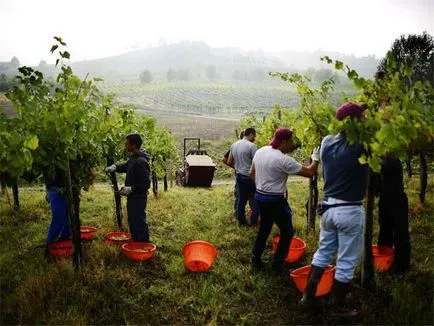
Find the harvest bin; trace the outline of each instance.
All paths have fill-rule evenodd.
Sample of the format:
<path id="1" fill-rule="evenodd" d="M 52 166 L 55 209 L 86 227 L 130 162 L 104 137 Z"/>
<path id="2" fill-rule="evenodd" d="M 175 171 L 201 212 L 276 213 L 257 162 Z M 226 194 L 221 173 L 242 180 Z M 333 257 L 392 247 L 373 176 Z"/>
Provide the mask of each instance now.
<path id="1" fill-rule="evenodd" d="M 206 155 L 187 155 L 185 158 L 185 183 L 187 186 L 191 186 L 210 187 L 213 179 L 216 165 L 215 165 L 210 157 Z"/>

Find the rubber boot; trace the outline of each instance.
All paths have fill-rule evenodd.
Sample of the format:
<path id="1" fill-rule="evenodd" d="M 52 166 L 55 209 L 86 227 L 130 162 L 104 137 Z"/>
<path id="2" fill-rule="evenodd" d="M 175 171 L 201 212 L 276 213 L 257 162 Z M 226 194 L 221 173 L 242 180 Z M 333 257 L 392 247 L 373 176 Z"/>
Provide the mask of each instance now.
<path id="1" fill-rule="evenodd" d="M 346 296 L 349 291 L 350 287 L 350 282 L 346 283 L 339 281 L 335 279 L 334 280 L 332 291 L 332 299 L 333 307 L 332 316 L 337 317 L 347 317 L 349 318 L 357 316 L 359 313 L 359 311 L 353 308 L 348 308 L 348 303 L 346 299 Z"/>
<path id="2" fill-rule="evenodd" d="M 311 268 L 308 278 L 308 283 L 303 293 L 303 296 L 300 301 L 300 304 L 306 307 L 310 307 L 313 303 L 315 298 L 315 292 L 316 294 L 318 284 L 323 274 L 325 269 L 314 265 L 312 265 Z"/>

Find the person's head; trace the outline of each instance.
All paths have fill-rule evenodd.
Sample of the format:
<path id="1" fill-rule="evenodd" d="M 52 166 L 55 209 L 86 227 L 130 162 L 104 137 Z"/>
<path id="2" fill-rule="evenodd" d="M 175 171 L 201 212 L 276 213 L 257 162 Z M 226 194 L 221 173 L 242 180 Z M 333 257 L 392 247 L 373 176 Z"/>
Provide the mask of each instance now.
<path id="1" fill-rule="evenodd" d="M 367 106 L 364 104 L 358 104 L 349 102 L 342 105 L 337 109 L 336 114 L 336 118 L 340 121 L 344 120 L 346 117 L 350 117 L 351 119 L 356 118 L 362 121 L 366 120 L 365 119 L 364 111 L 366 110 Z"/>
<path id="2" fill-rule="evenodd" d="M 244 135 L 245 131 L 244 130 L 240 132 L 239 138 L 240 140 L 244 138 Z"/>
<path id="3" fill-rule="evenodd" d="M 290 129 L 286 128 L 280 128 L 275 131 L 273 138 L 269 144 L 269 145 L 273 147 L 271 148 L 278 149 L 283 153 L 288 153 L 291 151 L 292 147 L 292 141 L 293 141 L 292 137 L 293 133 Z"/>
<path id="4" fill-rule="evenodd" d="M 136 152 L 140 151 L 140 148 L 143 142 L 141 136 L 138 134 L 130 134 L 126 136 L 125 149 L 129 152 Z"/>
<path id="5" fill-rule="evenodd" d="M 251 142 L 255 142 L 256 132 L 254 128 L 247 128 L 244 132 L 244 138 L 245 138 Z"/>

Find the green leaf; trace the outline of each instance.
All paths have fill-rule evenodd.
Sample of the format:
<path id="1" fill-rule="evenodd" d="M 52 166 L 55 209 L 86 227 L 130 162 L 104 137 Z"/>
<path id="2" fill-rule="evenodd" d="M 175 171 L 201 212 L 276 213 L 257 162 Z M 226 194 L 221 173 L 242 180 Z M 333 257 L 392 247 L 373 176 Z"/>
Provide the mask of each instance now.
<path id="1" fill-rule="evenodd" d="M 55 67 L 56 66 L 57 66 L 60 60 L 61 59 L 56 59 Z"/>
<path id="2" fill-rule="evenodd" d="M 340 70 L 342 70 L 344 65 L 343 66 L 343 62 L 336 60 L 335 65 L 335 69 Z"/>
<path id="3" fill-rule="evenodd" d="M 50 50 L 51 54 L 52 53 L 58 48 L 58 45 L 53 45 Z"/>
<path id="4" fill-rule="evenodd" d="M 32 136 L 32 137 L 26 140 L 25 141 L 23 145 L 27 148 L 33 150 L 34 150 L 38 147 L 39 143 L 38 137 L 36 136 Z"/>

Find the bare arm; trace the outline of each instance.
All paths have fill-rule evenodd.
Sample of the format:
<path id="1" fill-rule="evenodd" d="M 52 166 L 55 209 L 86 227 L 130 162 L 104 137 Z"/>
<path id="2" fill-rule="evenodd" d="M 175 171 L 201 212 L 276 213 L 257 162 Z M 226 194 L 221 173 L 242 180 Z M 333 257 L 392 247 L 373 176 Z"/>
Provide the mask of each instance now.
<path id="1" fill-rule="evenodd" d="M 230 167 L 234 168 L 234 159 L 232 155 L 232 153 L 230 153 L 228 159 L 227 158 L 227 163 L 224 163 Z"/>
<path id="2" fill-rule="evenodd" d="M 249 176 L 252 181 L 255 182 L 255 166 L 253 162 L 252 164 L 249 171 Z"/>
<path id="3" fill-rule="evenodd" d="M 313 162 L 309 165 L 302 165 L 302 167 L 298 173 L 295 174 L 305 177 L 310 178 L 311 178 L 316 175 L 317 175 L 317 173 L 319 162 L 317 161 L 311 161 Z"/>

